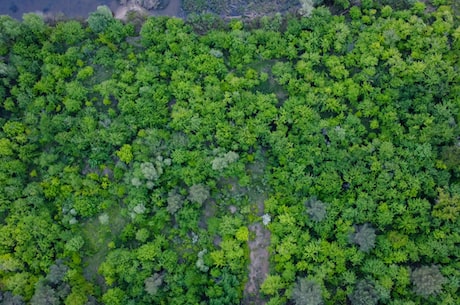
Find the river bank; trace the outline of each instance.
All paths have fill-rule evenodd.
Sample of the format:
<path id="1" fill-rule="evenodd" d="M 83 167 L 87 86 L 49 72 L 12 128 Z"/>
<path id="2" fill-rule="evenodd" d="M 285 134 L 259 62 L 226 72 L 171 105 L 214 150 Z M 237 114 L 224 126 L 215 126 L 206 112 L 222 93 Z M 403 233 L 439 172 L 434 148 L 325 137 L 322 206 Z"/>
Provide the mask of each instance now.
<path id="1" fill-rule="evenodd" d="M 114 16 L 121 19 L 129 10 L 143 10 L 150 15 L 161 16 L 159 15 L 182 17 L 184 16 L 181 10 L 181 0 L 170 0 L 168 4 L 164 9 L 147 11 L 140 7 L 131 3 L 124 5 L 120 5 L 118 0 L 80 0 L 76 1 L 68 0 L 23 0 L 19 2 L 12 0 L 0 1 L 0 15 L 8 15 L 16 19 L 20 20 L 25 13 L 35 13 L 52 16 L 63 15 L 70 18 L 87 18 L 88 14 L 96 10 L 97 6 L 104 5 L 108 6 L 114 13 Z"/>

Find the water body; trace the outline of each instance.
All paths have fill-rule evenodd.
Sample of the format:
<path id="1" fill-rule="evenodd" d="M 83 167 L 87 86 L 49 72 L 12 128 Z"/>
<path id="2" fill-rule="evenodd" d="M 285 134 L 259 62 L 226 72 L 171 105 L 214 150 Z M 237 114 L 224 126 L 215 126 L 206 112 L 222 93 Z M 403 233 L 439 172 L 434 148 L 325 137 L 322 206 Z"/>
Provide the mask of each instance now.
<path id="1" fill-rule="evenodd" d="M 60 14 L 73 18 L 86 18 L 90 12 L 96 11 L 97 6 L 106 5 L 114 12 L 116 12 L 123 8 L 117 0 L 0 0 L 0 15 L 9 15 L 12 17 L 20 20 L 23 14 L 33 12 L 55 15 Z M 181 9 L 181 0 L 170 0 L 168 6 L 162 10 L 154 11 L 149 12 L 153 15 L 182 16 Z"/>

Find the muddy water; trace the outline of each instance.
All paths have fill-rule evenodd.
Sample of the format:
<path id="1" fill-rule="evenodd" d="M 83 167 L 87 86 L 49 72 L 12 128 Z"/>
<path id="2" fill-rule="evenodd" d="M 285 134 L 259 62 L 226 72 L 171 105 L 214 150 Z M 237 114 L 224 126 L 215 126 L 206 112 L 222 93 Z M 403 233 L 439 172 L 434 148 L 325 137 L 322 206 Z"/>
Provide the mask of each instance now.
<path id="1" fill-rule="evenodd" d="M 62 13 L 69 17 L 79 17 L 86 18 L 90 12 L 95 11 L 98 5 L 107 5 L 114 13 L 121 8 L 117 0 L 0 0 L 0 15 L 9 15 L 16 19 L 20 19 L 24 13 L 34 12 L 38 12 L 52 15 Z M 169 4 L 165 9 L 156 11 L 150 11 L 152 15 L 182 16 L 181 9 L 181 0 L 170 0 Z"/>

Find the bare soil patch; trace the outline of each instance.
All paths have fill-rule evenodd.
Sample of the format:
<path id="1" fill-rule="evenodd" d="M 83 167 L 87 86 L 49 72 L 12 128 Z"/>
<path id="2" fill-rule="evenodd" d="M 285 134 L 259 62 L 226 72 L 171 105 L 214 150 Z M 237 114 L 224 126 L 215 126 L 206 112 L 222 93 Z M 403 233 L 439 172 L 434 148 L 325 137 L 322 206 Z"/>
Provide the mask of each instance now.
<path id="1" fill-rule="evenodd" d="M 248 304 L 261 305 L 266 304 L 266 300 L 260 293 L 260 288 L 269 273 L 269 253 L 268 248 L 270 244 L 270 231 L 264 226 L 260 219 L 249 225 L 248 229 L 249 229 L 251 238 L 248 242 L 248 246 L 250 251 L 249 277 L 244 289 L 243 304 Z M 267 190 L 263 188 L 258 188 L 255 190 L 251 190 L 247 193 L 249 198 L 254 207 L 256 213 L 260 218 L 264 213 L 264 203 L 267 198 Z M 261 162 L 257 162 L 247 169 L 251 172 L 253 183 L 261 187 L 263 178 L 264 164 Z"/>
<path id="2" fill-rule="evenodd" d="M 262 223 L 254 223 L 249 226 L 250 232 L 254 233 L 255 237 L 248 242 L 250 253 L 249 278 L 244 291 L 244 304 L 254 304 L 258 305 L 267 303 L 262 295 L 260 295 L 260 287 L 269 273 L 269 254 L 268 249 L 270 242 L 270 232 L 264 227 Z"/>

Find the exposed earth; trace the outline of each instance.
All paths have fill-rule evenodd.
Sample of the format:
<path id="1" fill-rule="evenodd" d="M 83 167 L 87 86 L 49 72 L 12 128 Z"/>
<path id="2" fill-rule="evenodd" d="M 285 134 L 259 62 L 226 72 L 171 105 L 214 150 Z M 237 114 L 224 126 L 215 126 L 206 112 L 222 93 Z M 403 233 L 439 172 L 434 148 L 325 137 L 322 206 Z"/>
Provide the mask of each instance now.
<path id="1" fill-rule="evenodd" d="M 249 250 L 249 257 L 250 261 L 248 266 L 249 272 L 248 280 L 245 286 L 243 300 L 243 304 L 253 304 L 262 305 L 266 303 L 265 299 L 260 293 L 260 288 L 269 273 L 269 260 L 270 232 L 262 222 L 262 216 L 265 214 L 264 203 L 267 198 L 268 190 L 263 182 L 265 163 L 259 161 L 248 167 L 253 182 L 253 186 L 247 190 L 247 195 L 252 205 L 253 212 L 257 217 L 248 227 L 250 234 L 250 238 L 248 242 Z"/>
<path id="2" fill-rule="evenodd" d="M 70 0 L 24 0 L 20 1 L 10 0 L 2 0 L 0 3 L 0 15 L 8 15 L 20 20 L 23 14 L 32 12 L 42 14 L 49 17 L 64 16 L 72 18 L 86 18 L 90 12 L 95 11 L 99 5 L 106 5 L 114 12 L 114 16 L 120 19 L 124 19 L 128 11 L 132 10 L 150 15 L 159 16 L 172 16 L 185 18 L 188 14 L 210 12 L 224 17 L 254 17 L 261 16 L 278 12 L 295 11 L 300 7 L 299 0 L 218 0 L 214 1 L 194 0 L 78 0 L 74 1 Z"/>
<path id="3" fill-rule="evenodd" d="M 104 5 L 108 6 L 113 11 L 115 11 L 119 5 L 118 0 L 79 0 L 75 1 L 71 0 L 23 0 L 19 1 L 13 0 L 2 0 L 0 3 L 0 14 L 13 16 L 12 17 L 20 20 L 24 13 L 34 12 L 46 15 L 58 15 L 62 14 L 68 17 L 76 18 L 81 17 L 85 18 L 91 12 L 96 10 L 97 6 Z"/>

